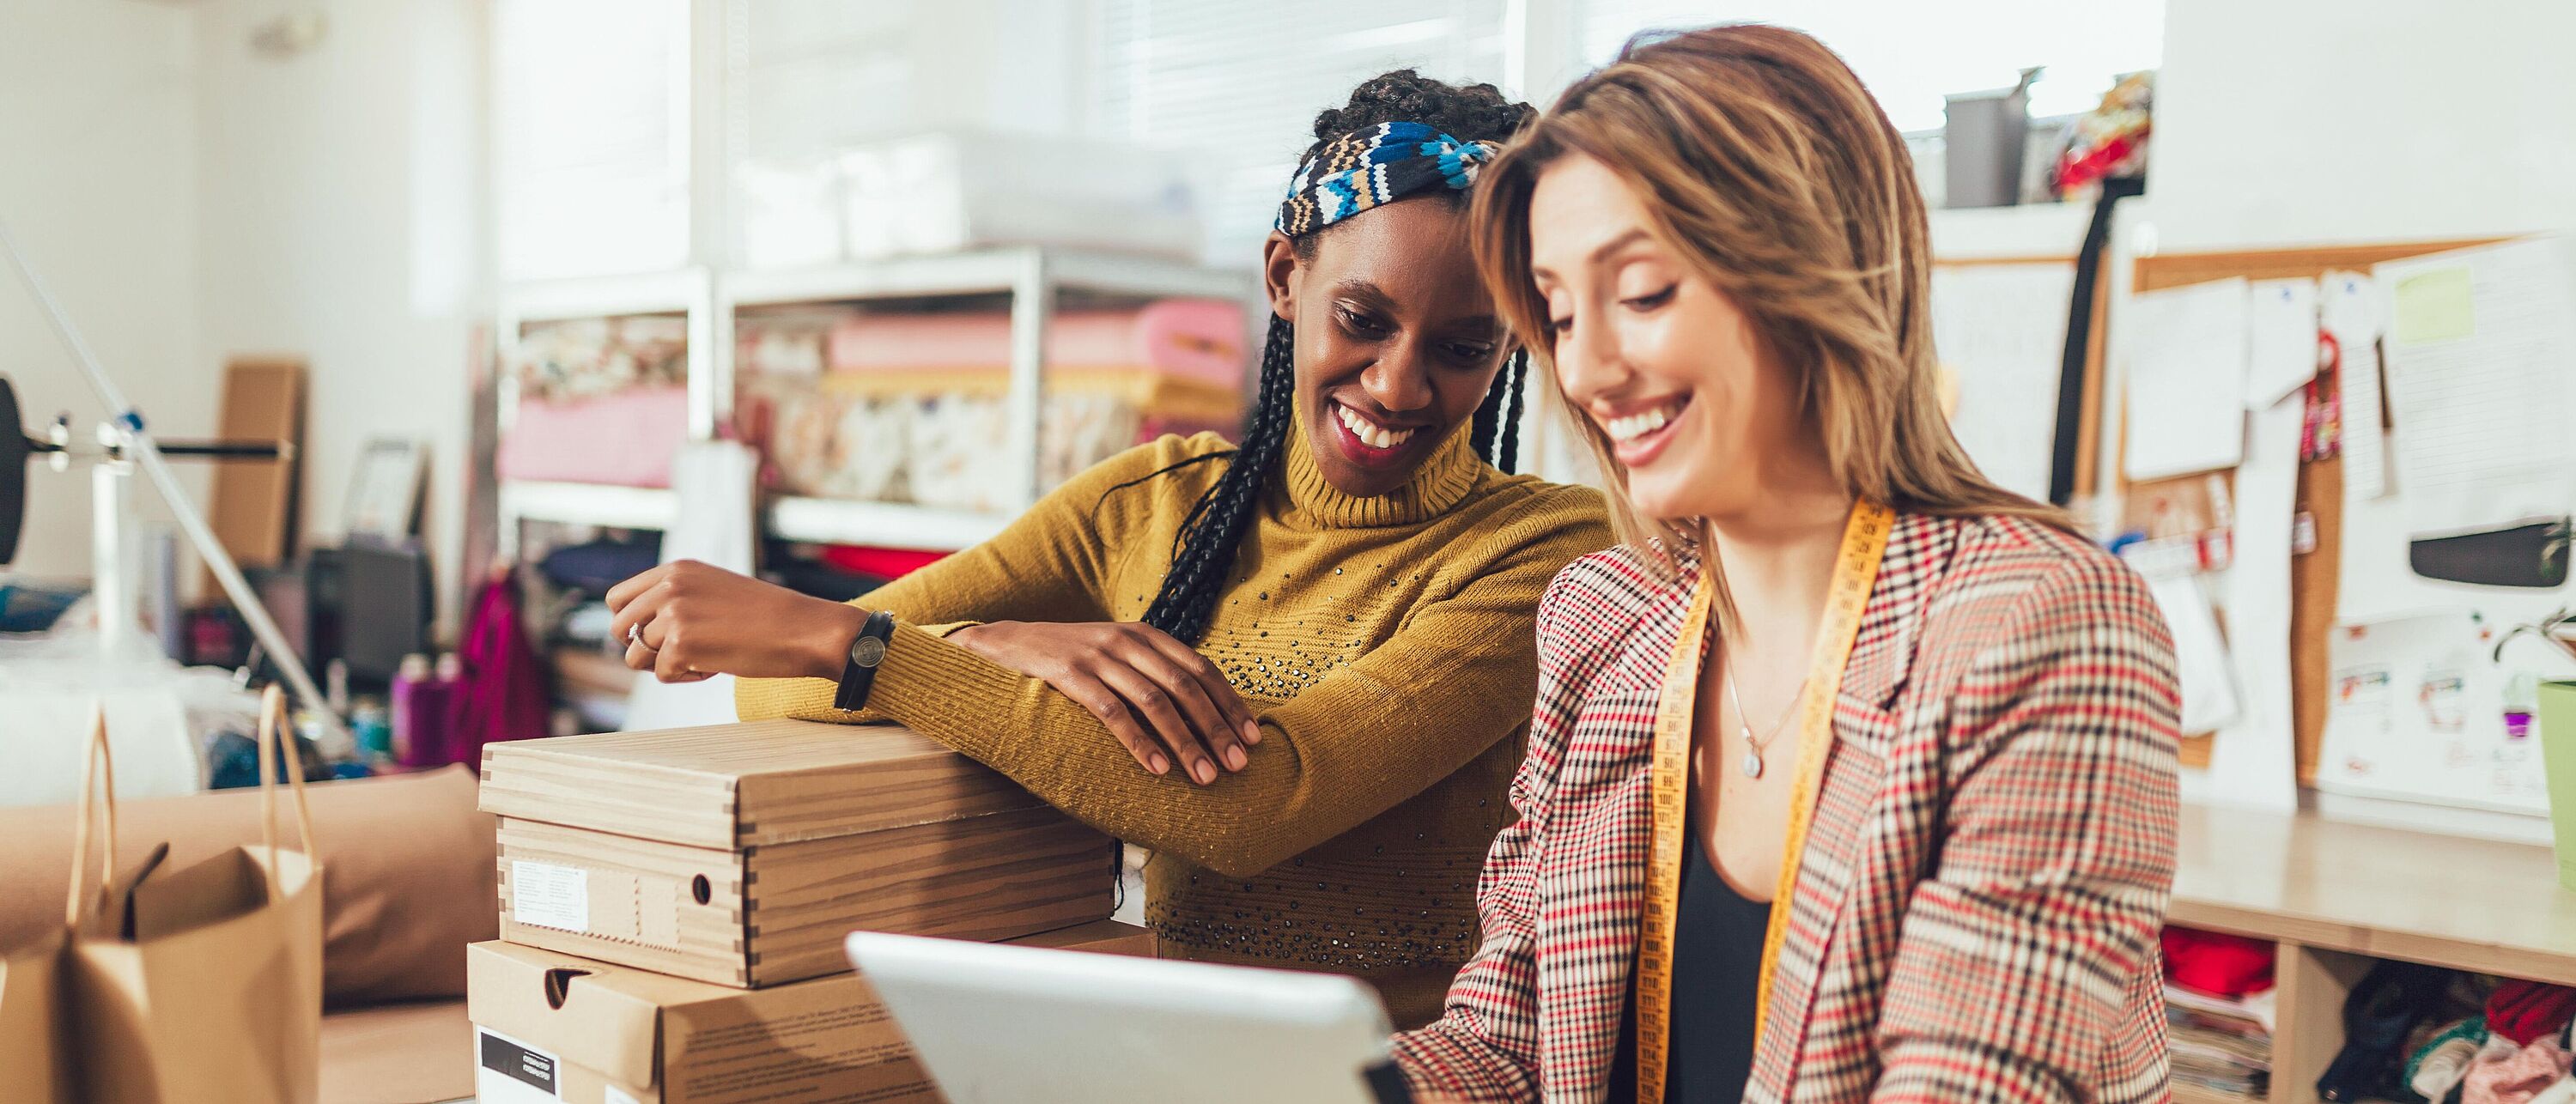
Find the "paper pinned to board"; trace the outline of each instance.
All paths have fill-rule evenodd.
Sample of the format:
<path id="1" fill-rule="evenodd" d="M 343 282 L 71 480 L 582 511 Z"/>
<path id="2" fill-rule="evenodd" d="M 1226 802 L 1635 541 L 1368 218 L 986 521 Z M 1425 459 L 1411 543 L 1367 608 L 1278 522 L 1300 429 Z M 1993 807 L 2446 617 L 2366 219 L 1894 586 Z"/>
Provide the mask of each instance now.
<path id="1" fill-rule="evenodd" d="M 2241 706 L 2236 717 L 2218 727 L 2212 747 L 2208 800 L 2290 813 L 2297 808 L 2295 724 L 2290 646 L 2292 631 L 2292 546 L 2305 397 L 2294 392 L 2252 417 L 2246 456 L 2236 472 L 2234 554 L 2220 589 L 2227 620 L 2227 659 Z"/>
<path id="2" fill-rule="evenodd" d="M 2390 288 L 2392 340 L 2413 344 L 2463 339 L 2475 334 L 2473 273 L 2467 261 L 2434 265 L 2396 278 Z"/>
<path id="3" fill-rule="evenodd" d="M 2049 492 L 2066 325 L 2076 272 L 2071 262 L 1935 267 L 1931 280 L 1933 331 L 1938 359 L 1957 373 L 1961 393 L 1951 421 L 1952 432 L 1986 476 L 2007 489 L 2044 501 Z"/>
<path id="4" fill-rule="evenodd" d="M 2539 237 L 2385 263 L 2373 270 L 2390 306 L 2385 371 L 2392 410 L 2398 481 L 2404 491 L 2407 530 L 2415 538 L 2476 532 L 2565 517 L 2576 486 L 2576 401 L 2576 239 Z"/>
<path id="5" fill-rule="evenodd" d="M 2249 284 L 2243 277 L 2137 294 L 2128 308 L 2134 333 L 2127 352 L 2128 417 L 2126 471 L 2131 480 L 2149 480 L 2237 466 L 2243 456 L 2248 357 Z"/>
<path id="6" fill-rule="evenodd" d="M 2244 405 L 2251 411 L 2265 411 L 2312 380 L 2317 372 L 2318 283 L 2310 278 L 2255 281 L 2249 285 L 2248 362 Z"/>
<path id="7" fill-rule="evenodd" d="M 2216 621 L 2212 605 L 2196 574 L 2178 574 L 2150 580 L 2150 590 L 2172 634 L 2181 698 L 2181 730 L 2186 733 L 2211 732 L 2236 719 L 2240 710 L 2227 647 Z"/>
<path id="8" fill-rule="evenodd" d="M 2530 814 L 2548 812 L 2539 735 L 2525 704 L 2516 724 L 2507 691 L 2510 673 L 2493 661 L 2480 618 L 2465 609 L 2412 615 L 2335 628 L 2329 635 L 2328 710 L 2316 781 L 2320 791 L 2431 802 Z"/>
<path id="9" fill-rule="evenodd" d="M 2319 328 L 2333 340 L 2337 359 L 2336 389 L 2340 408 L 2340 442 L 2346 502 L 2381 498 L 2390 490 L 2386 474 L 2387 442 L 2381 403 L 2380 306 L 2375 282 L 2369 275 L 2337 270 L 2320 279 Z"/>

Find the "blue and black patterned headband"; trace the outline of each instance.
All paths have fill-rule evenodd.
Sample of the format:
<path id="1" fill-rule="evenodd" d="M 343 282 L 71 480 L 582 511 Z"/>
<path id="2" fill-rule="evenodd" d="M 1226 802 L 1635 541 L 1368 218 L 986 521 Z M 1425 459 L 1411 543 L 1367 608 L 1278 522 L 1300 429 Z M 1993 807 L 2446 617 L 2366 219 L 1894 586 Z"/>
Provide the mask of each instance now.
<path id="1" fill-rule="evenodd" d="M 1437 187 L 1463 191 L 1471 185 L 1479 168 L 1500 150 L 1494 142 L 1463 142 L 1426 124 L 1400 121 L 1375 125 L 1332 140 L 1299 165 L 1291 180 L 1274 228 L 1292 238 L 1328 226 L 1358 213 Z"/>

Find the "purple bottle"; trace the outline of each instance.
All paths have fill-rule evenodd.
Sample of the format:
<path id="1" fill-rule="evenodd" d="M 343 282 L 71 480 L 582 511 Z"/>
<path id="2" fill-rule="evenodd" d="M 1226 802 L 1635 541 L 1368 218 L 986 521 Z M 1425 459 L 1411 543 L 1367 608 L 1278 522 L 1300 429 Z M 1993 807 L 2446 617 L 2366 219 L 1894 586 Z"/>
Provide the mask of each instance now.
<path id="1" fill-rule="evenodd" d="M 447 712 L 445 687 L 436 679 L 429 656 L 416 653 L 405 657 L 390 686 L 391 751 L 395 762 L 407 767 L 427 767 L 441 765 L 449 761 L 446 744 Z"/>

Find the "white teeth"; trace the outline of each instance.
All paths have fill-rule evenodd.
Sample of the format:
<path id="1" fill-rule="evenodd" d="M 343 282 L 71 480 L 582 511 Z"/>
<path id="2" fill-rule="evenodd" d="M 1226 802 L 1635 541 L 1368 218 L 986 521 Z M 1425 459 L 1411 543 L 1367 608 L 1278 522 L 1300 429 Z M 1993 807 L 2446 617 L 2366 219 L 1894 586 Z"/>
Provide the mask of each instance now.
<path id="1" fill-rule="evenodd" d="M 1360 441 L 1374 448 L 1385 449 L 1392 448 L 1408 440 L 1415 433 L 1414 429 L 1393 430 L 1380 426 L 1360 415 L 1349 407 L 1336 404 L 1335 411 L 1340 421 Z"/>
<path id="2" fill-rule="evenodd" d="M 1609 419 L 1602 423 L 1603 429 L 1615 442 L 1622 443 L 1636 439 L 1664 427 L 1670 421 L 1671 410 L 1659 407 L 1637 413 Z"/>

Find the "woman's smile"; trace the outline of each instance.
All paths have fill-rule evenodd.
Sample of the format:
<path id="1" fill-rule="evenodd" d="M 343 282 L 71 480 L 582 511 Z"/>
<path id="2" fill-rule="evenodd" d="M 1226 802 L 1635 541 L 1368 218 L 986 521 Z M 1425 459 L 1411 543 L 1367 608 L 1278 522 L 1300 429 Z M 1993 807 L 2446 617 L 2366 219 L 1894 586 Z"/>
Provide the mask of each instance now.
<path id="1" fill-rule="evenodd" d="M 1641 403 L 1629 403 L 1609 411 L 1596 410 L 1594 418 L 1610 441 L 1617 461 L 1632 470 L 1652 463 L 1685 428 L 1684 415 L 1691 405 L 1691 395 L 1685 393 L 1678 396 Z"/>
<path id="2" fill-rule="evenodd" d="M 1419 425 L 1395 425 L 1363 413 L 1354 407 L 1337 400 L 1328 400 L 1337 442 L 1342 452 L 1353 464 L 1370 468 L 1406 467 L 1417 439 L 1424 436 Z"/>

